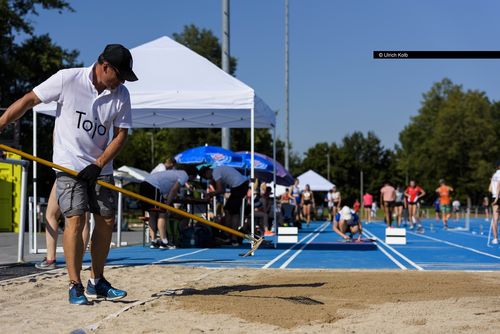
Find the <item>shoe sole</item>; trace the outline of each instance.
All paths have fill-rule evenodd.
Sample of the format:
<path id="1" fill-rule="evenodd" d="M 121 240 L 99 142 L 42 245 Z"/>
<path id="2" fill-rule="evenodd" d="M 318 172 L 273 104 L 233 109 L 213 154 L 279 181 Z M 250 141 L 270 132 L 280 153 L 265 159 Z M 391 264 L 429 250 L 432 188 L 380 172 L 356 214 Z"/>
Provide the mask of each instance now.
<path id="1" fill-rule="evenodd" d="M 114 301 L 125 298 L 128 295 L 126 294 L 123 296 L 110 298 L 105 296 L 93 295 L 89 294 L 85 292 L 86 293 L 84 293 L 87 298 L 97 300 L 101 300 Z"/>
<path id="2" fill-rule="evenodd" d="M 35 266 L 36 269 L 45 270 L 52 270 L 57 269 L 57 266 L 51 266 L 43 267 L 36 265 Z"/>

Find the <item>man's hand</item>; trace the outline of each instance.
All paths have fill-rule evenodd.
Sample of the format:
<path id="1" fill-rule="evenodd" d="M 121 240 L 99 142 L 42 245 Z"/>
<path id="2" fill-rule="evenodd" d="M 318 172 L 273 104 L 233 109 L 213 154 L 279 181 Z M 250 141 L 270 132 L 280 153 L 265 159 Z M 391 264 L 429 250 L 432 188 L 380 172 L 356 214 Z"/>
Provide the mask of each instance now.
<path id="1" fill-rule="evenodd" d="M 95 164 L 90 164 L 78 173 L 77 178 L 78 178 L 85 181 L 90 185 L 95 185 L 96 182 L 101 172 L 102 168 L 98 166 Z"/>

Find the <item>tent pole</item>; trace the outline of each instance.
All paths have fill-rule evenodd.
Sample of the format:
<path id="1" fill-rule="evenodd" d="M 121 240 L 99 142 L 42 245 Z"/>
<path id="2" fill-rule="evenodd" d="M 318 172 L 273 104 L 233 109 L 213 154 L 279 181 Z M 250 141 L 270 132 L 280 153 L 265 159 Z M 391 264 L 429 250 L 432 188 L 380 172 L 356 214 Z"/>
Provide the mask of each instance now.
<path id="1" fill-rule="evenodd" d="M 38 202 L 37 197 L 37 162 L 33 160 L 33 243 L 34 253 L 38 255 L 37 238 L 37 228 L 38 222 L 37 211 L 38 205 L 37 207 Z M 33 155 L 37 157 L 37 113 L 33 108 Z M 30 252 L 31 254 L 31 249 Z"/>
<path id="2" fill-rule="evenodd" d="M 255 136 L 254 132 L 255 130 L 255 126 L 254 121 L 255 123 L 254 114 L 254 108 L 252 105 L 251 112 L 251 180 L 250 184 L 251 188 L 251 236 L 254 237 L 255 226 L 254 205 L 254 196 L 255 198 L 254 189 L 254 179 L 255 175 L 254 168 L 254 146 Z M 253 249 L 254 245 L 252 240 L 251 245 Z"/>
<path id="3" fill-rule="evenodd" d="M 277 204 L 276 197 L 276 128 L 277 127 L 273 126 L 273 196 L 273 227 L 275 235 L 278 235 L 277 234 L 277 216 L 276 212 L 277 208 L 276 202 Z M 277 237 L 275 236 L 274 241 L 274 245 L 276 249 L 277 243 Z"/>
<path id="4" fill-rule="evenodd" d="M 230 73 L 230 0 L 222 0 L 222 58 L 222 70 L 226 72 L 226 73 Z M 221 146 L 226 149 L 231 149 L 231 133 L 230 128 L 223 127 L 221 130 Z"/>
<path id="5" fill-rule="evenodd" d="M 117 209 L 118 213 L 117 222 L 116 220 L 117 228 L 117 238 L 116 247 L 121 247 L 122 227 L 123 204 L 123 196 L 121 192 L 119 192 L 118 195 L 118 207 Z M 123 187 L 123 179 L 119 178 L 117 180 L 117 186 L 121 188 Z"/>

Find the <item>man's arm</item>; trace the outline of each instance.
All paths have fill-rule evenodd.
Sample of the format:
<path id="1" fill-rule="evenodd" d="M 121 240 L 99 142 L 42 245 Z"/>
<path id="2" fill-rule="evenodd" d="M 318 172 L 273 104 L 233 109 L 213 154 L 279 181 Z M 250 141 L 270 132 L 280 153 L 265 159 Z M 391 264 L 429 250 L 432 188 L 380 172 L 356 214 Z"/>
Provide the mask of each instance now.
<path id="1" fill-rule="evenodd" d="M 360 220 L 358 216 L 358 236 L 357 240 L 360 241 L 361 241 L 362 237 L 362 231 L 363 233 L 361 218 Z"/>
<path id="2" fill-rule="evenodd" d="M 496 195 L 497 195 L 494 200 L 492 204 L 492 205 L 496 205 L 498 200 L 498 196 L 499 198 L 498 193 L 499 195 L 498 191 L 500 190 L 500 182 L 497 182 L 496 189 Z"/>
<path id="3" fill-rule="evenodd" d="M 333 230 L 344 239 L 351 239 L 339 229 L 339 222 L 335 220 L 334 221 Z"/>
<path id="4" fill-rule="evenodd" d="M 113 139 L 104 151 L 101 156 L 96 159 L 95 164 L 101 168 L 103 168 L 107 163 L 115 158 L 123 147 L 126 141 L 128 134 L 128 128 L 119 128 L 115 127 L 114 132 Z"/>
<path id="5" fill-rule="evenodd" d="M 166 198 L 166 203 L 167 205 L 171 205 L 173 201 L 177 196 L 177 194 L 180 188 L 180 186 L 179 182 L 176 182 L 172 188 L 171 188 L 169 193 Z"/>
<path id="6" fill-rule="evenodd" d="M 0 131 L 2 131 L 6 126 L 22 117 L 28 110 L 42 102 L 36 95 L 33 91 L 31 91 L 10 105 L 0 118 Z"/>

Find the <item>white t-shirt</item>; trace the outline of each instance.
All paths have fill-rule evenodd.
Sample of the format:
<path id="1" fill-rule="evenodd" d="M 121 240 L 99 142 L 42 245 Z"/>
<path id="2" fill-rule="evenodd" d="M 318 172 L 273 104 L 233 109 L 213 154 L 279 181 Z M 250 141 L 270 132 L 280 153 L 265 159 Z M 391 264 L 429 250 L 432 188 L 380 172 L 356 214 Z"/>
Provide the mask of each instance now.
<path id="1" fill-rule="evenodd" d="M 244 183 L 247 179 L 235 169 L 231 167 L 227 166 L 218 166 L 213 169 L 212 174 L 214 181 L 222 180 L 223 185 L 229 188 L 234 188 L 239 186 Z"/>
<path id="2" fill-rule="evenodd" d="M 95 162 L 98 157 L 102 155 L 112 137 L 110 133 L 114 127 L 123 128 L 128 128 L 132 127 L 130 97 L 127 88 L 121 84 L 113 91 L 106 89 L 99 95 L 92 82 L 92 66 L 87 68 L 76 68 L 60 70 L 32 90 L 43 103 L 57 102 L 54 137 L 53 162 L 57 164 L 79 172 L 88 165 Z M 111 175 L 113 171 L 113 165 L 111 161 L 103 167 L 101 175 Z"/>
<path id="3" fill-rule="evenodd" d="M 164 171 L 166 170 L 166 167 L 164 163 L 160 163 L 150 172 L 153 173 Z"/>
<path id="4" fill-rule="evenodd" d="M 327 196 L 328 207 L 333 207 L 334 203 L 334 194 L 330 192 L 329 193 L 328 191 Z"/>
<path id="5" fill-rule="evenodd" d="M 174 185 L 178 182 L 180 186 L 184 186 L 188 180 L 188 174 L 183 170 L 167 170 L 159 172 L 152 173 L 146 177 L 144 181 L 148 182 L 150 184 L 159 189 L 163 196 L 167 196 Z"/>
<path id="6" fill-rule="evenodd" d="M 493 174 L 493 175 L 491 179 L 490 185 L 492 197 L 495 198 L 497 198 L 497 188 L 498 184 L 500 181 L 500 169 Z"/>

